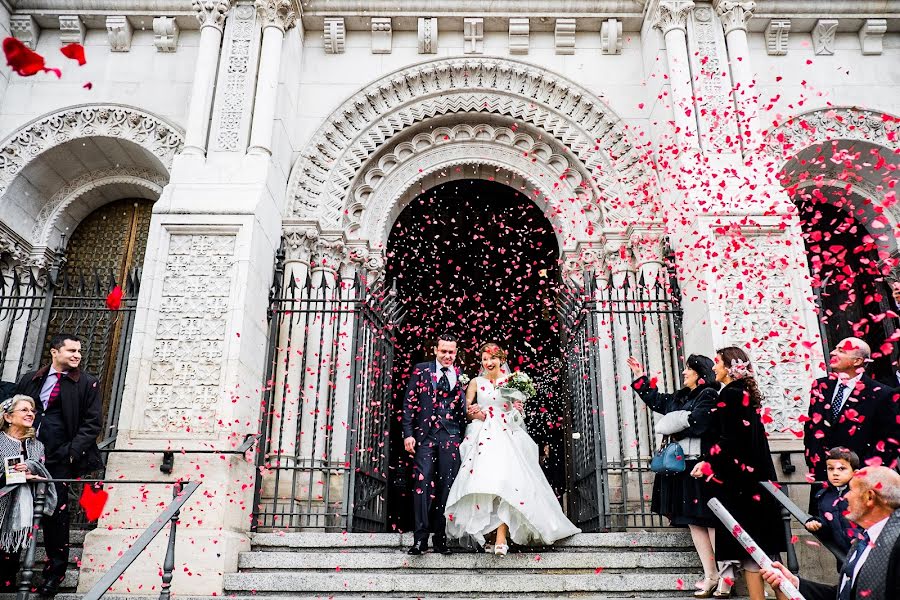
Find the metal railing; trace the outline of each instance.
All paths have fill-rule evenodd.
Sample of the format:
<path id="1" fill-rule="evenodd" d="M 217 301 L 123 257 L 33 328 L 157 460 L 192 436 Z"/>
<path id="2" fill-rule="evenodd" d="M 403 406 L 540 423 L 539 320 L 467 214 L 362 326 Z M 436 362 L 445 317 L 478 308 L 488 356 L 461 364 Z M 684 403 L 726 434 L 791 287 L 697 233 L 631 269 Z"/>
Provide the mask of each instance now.
<path id="1" fill-rule="evenodd" d="M 15 600 L 28 600 L 31 592 L 37 542 L 36 533 L 39 529 L 45 503 L 47 485 L 53 483 L 112 484 L 118 485 L 127 484 L 147 485 L 152 484 L 173 485 L 173 500 L 166 508 L 145 530 L 90 590 L 83 596 L 83 600 L 97 600 L 105 595 L 113 585 L 155 538 L 168 522 L 170 530 L 166 553 L 163 564 L 160 600 L 169 600 L 171 596 L 171 583 L 174 576 L 176 531 L 180 510 L 202 483 L 198 481 L 184 481 L 168 482 L 144 480 L 94 480 L 72 479 L 50 479 L 35 482 L 33 529 L 34 535 L 30 535 L 20 571 L 20 579 Z M 11 485 L 0 489 L 0 498 L 13 491 L 18 485 Z"/>

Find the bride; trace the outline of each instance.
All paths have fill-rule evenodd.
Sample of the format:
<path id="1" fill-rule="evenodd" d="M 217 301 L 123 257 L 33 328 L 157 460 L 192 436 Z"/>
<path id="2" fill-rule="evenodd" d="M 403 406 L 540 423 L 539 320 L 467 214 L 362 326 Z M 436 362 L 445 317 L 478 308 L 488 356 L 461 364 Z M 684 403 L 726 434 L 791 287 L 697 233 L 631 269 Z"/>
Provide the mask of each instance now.
<path id="1" fill-rule="evenodd" d="M 454 538 L 470 536 L 483 548 L 486 534 L 496 531 L 495 555 L 507 554 L 509 540 L 521 545 L 546 545 L 580 532 L 564 515 L 553 491 L 540 468 L 538 447 L 524 428 L 521 403 L 516 402 L 514 407 L 501 398 L 499 386 L 509 374 L 505 353 L 496 343 L 486 343 L 481 348 L 482 371 L 468 385 L 466 395 L 468 414 L 471 419 L 460 447 L 461 467 L 450 491 L 445 512 L 448 536 Z"/>

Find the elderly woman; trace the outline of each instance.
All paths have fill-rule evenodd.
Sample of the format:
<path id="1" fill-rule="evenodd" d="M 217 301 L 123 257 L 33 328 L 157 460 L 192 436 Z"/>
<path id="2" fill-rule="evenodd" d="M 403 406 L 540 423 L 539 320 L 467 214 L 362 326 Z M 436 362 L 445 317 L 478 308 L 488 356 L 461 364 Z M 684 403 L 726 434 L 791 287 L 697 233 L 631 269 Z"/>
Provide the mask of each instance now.
<path id="1" fill-rule="evenodd" d="M 717 412 L 720 437 L 714 447 L 704 454 L 704 460 L 695 466 L 690 475 L 711 481 L 714 494 L 767 555 L 776 560 L 779 553 L 787 549 L 778 506 L 768 493 L 763 491 L 758 482 L 777 479 L 761 415 L 761 395 L 753 375 L 753 369 L 748 356 L 741 348 L 729 347 L 717 351 L 714 367 L 716 380 L 724 385 L 720 392 Z M 759 567 L 719 521 L 716 525 L 716 559 L 723 562 L 740 560 L 745 571 L 745 578 L 751 600 L 765 600 L 764 584 Z M 730 593 L 730 585 L 727 592 L 720 591 L 713 597 L 727 597 Z"/>
<path id="2" fill-rule="evenodd" d="M 22 456 L 22 460 L 11 468 L 25 474 L 26 482 L 44 479 L 50 476 L 42 464 L 44 457 L 44 446 L 35 437 L 35 432 L 32 426 L 35 418 L 35 408 L 33 400 L 29 396 L 17 395 L 0 403 L 0 412 L 4 420 L 0 424 L 0 456 L 4 457 L 3 467 L 0 471 L 0 487 L 6 487 L 6 458 Z M 33 522 L 33 497 L 30 484 L 20 484 L 0 498 L 0 592 L 14 592 L 16 575 L 19 569 L 19 552 L 27 545 Z M 44 512 L 55 510 L 56 499 L 54 487 L 49 485 Z"/>
<path id="3" fill-rule="evenodd" d="M 701 456 L 707 453 L 716 441 L 715 418 L 718 385 L 712 370 L 713 361 L 706 356 L 691 354 L 682 373 L 682 388 L 673 394 L 660 392 L 647 377 L 641 364 L 633 356 L 626 360 L 635 378 L 631 386 L 638 395 L 654 412 L 664 415 L 656 424 L 656 431 L 680 443 L 685 453 L 686 471 L 676 474 L 657 474 L 653 487 L 651 510 L 670 519 L 673 525 L 689 528 L 694 544 L 704 569 L 704 579 L 697 583 L 696 598 L 709 598 L 718 584 L 718 574 L 714 553 L 714 528 L 716 520 L 706 503 L 712 497 L 707 482 L 690 477 L 690 472 Z"/>

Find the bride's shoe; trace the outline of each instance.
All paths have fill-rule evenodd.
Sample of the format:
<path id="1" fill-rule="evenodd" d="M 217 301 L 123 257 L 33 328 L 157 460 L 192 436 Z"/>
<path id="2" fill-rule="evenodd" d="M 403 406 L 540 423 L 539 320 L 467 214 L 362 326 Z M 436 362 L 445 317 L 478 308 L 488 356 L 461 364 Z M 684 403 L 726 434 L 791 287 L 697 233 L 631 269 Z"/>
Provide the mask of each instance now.
<path id="1" fill-rule="evenodd" d="M 496 544 L 494 547 L 494 551 L 495 555 L 504 556 L 507 554 L 509 547 L 507 544 Z"/>

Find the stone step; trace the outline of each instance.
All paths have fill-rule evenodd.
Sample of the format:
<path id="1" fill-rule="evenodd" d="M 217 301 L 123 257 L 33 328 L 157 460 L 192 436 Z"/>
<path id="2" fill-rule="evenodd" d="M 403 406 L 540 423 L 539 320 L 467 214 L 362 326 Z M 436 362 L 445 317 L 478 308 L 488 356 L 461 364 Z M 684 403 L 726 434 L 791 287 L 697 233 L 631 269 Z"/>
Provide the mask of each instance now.
<path id="1" fill-rule="evenodd" d="M 276 572 L 285 570 L 330 571 L 405 569 L 440 572 L 455 571 L 471 572 L 481 570 L 497 572 L 512 570 L 583 572 L 593 573 L 599 569 L 611 572 L 634 569 L 699 570 L 699 560 L 695 553 L 665 551 L 635 552 L 566 552 L 554 551 L 542 553 L 525 552 L 504 556 L 469 553 L 457 553 L 447 556 L 429 553 L 419 556 L 411 556 L 397 550 L 366 552 L 307 552 L 269 551 L 240 553 L 239 568 L 242 572 Z"/>
<path id="2" fill-rule="evenodd" d="M 530 597 L 566 597 L 570 594 L 579 595 L 601 593 L 608 597 L 641 595 L 646 596 L 664 595 L 673 596 L 680 587 L 689 593 L 699 574 L 696 570 L 668 573 L 608 573 L 604 571 L 595 574 L 515 573 L 511 574 L 494 570 L 483 572 L 441 573 L 416 573 L 380 572 L 372 573 L 335 571 L 331 573 L 300 572 L 292 573 L 250 572 L 225 574 L 225 592 L 228 597 L 251 594 L 256 596 L 267 595 L 296 598 L 300 593 L 313 591 L 324 596 L 375 594 L 412 597 L 442 597 L 452 592 L 453 597 L 479 597 L 491 590 L 501 594 L 526 594 Z"/>
<path id="3" fill-rule="evenodd" d="M 251 544 L 254 550 L 265 551 L 277 550 L 308 551 L 320 552 L 329 550 L 370 552 L 374 549 L 405 549 L 412 545 L 413 537 L 411 533 L 328 533 L 308 532 L 282 533 L 257 533 L 251 536 Z M 593 551 L 600 549 L 613 549 L 617 551 L 674 551 L 693 550 L 690 534 L 683 531 L 636 531 L 623 533 L 595 533 L 579 534 L 558 542 L 551 547 L 557 550 L 564 549 L 568 552 Z M 547 548 L 539 548 L 535 551 L 547 551 Z"/>
<path id="4" fill-rule="evenodd" d="M 339 598 L 343 600 L 411 600 L 421 598 L 456 598 L 461 596 L 449 593 L 442 596 L 420 596 L 377 595 L 331 594 L 328 598 Z M 684 600 L 691 597 L 687 592 L 668 593 L 635 596 L 631 594 L 624 596 L 633 600 Z M 102 600 L 158 600 L 158 595 L 124 595 L 106 594 Z M 522 596 L 509 596 L 484 595 L 480 596 L 470 596 L 468 600 L 522 600 Z M 617 597 L 606 593 L 599 594 L 579 594 L 570 596 L 582 600 L 601 600 Z M 278 597 L 268 594 L 259 594 L 250 596 L 240 596 L 228 595 L 226 600 L 257 600 L 261 597 Z M 222 600 L 221 596 L 179 596 L 177 600 Z M 80 594 L 62 593 L 56 596 L 56 600 L 82 600 L 84 596 Z M 297 595 L 289 595 L 294 600 L 323 600 L 323 596 Z M 0 594 L 0 600 L 14 600 L 15 596 L 11 594 Z M 732 596 L 732 600 L 742 600 L 745 596 Z M 550 597 L 568 597 L 555 594 Z M 178 592 L 173 588 L 173 595 Z"/>

